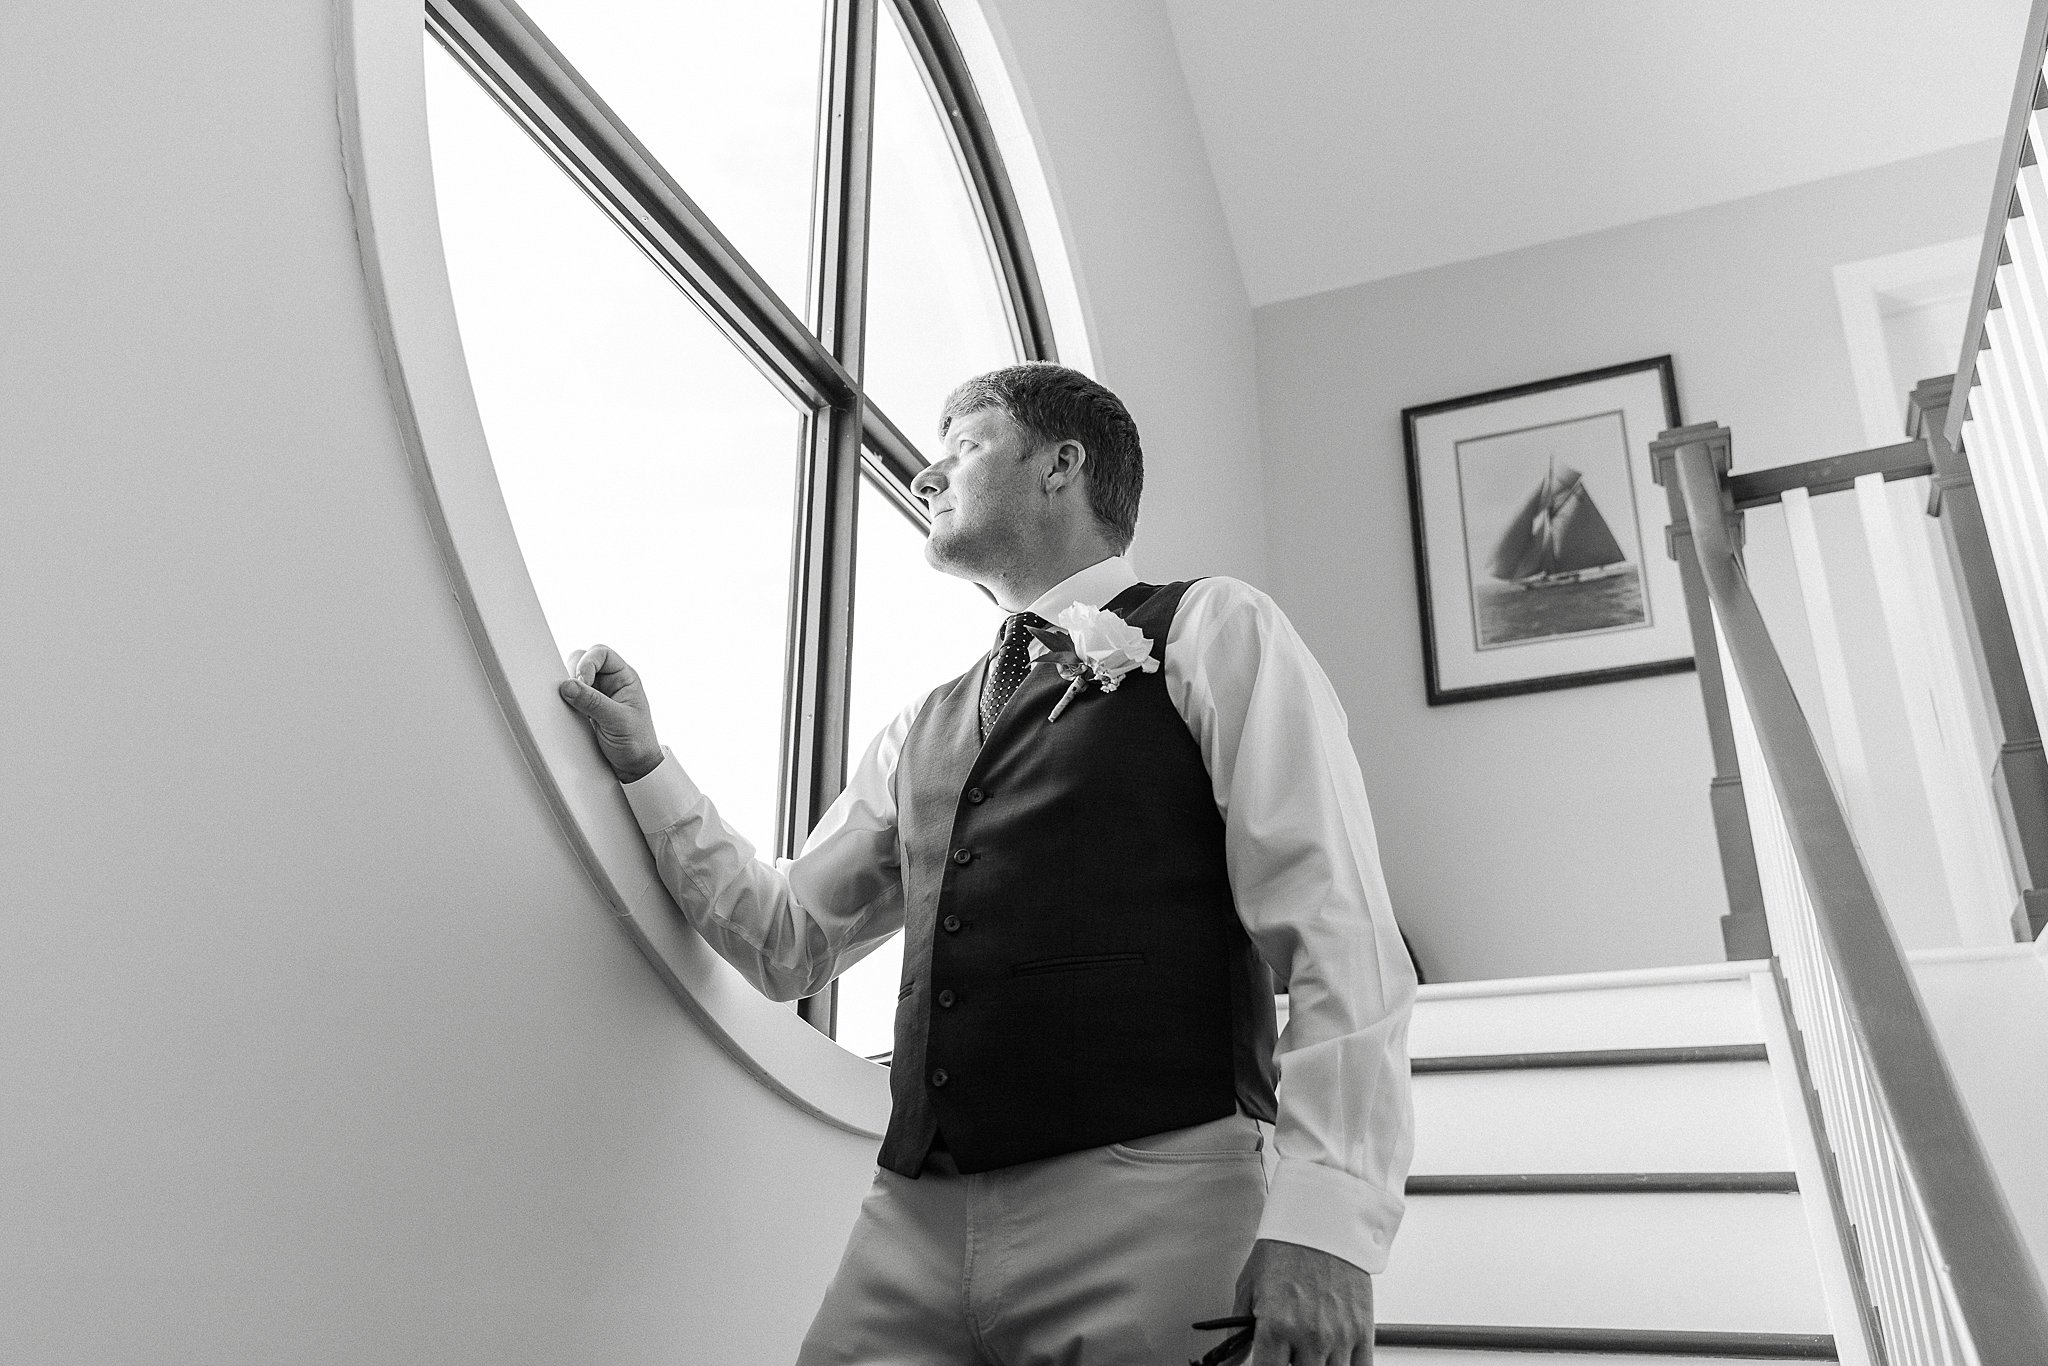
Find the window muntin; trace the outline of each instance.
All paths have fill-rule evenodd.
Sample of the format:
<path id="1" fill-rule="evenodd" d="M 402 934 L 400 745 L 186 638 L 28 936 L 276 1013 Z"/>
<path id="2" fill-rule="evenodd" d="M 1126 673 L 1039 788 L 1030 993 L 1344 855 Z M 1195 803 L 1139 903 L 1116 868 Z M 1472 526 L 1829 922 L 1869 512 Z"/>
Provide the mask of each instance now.
<path id="1" fill-rule="evenodd" d="M 914 447 L 929 444 L 939 395 L 967 373 L 1018 358 L 1016 335 L 1032 339 L 1022 354 L 1051 356 L 1051 324 L 990 126 L 936 0 L 865 0 L 773 0 L 788 16 L 806 3 L 823 5 L 822 69 L 806 74 L 834 103 L 816 122 L 820 176 L 837 188 L 810 203 L 811 259 L 840 260 L 865 277 L 870 255 L 842 234 L 871 233 L 861 95 L 872 77 L 886 88 L 874 128 L 900 176 L 881 198 L 883 219 L 902 215 L 906 228 L 882 226 L 882 325 L 867 347 L 895 401 L 861 384 L 861 350 L 842 307 L 860 309 L 866 278 L 830 295 L 797 321 L 795 271 L 761 258 L 774 234 L 737 228 L 745 212 L 657 159 L 680 159 L 620 112 L 637 98 L 605 84 L 620 81 L 591 37 L 577 38 L 553 0 L 539 7 L 547 32 L 511 0 L 426 0 L 429 27 L 646 253 L 664 262 L 666 271 L 794 402 L 817 404 L 795 453 L 802 548 L 786 532 L 775 545 L 790 555 L 782 615 L 788 625 L 782 709 L 781 800 L 790 805 L 762 853 L 792 854 L 835 791 L 842 747 L 858 755 L 875 728 L 911 698 L 887 696 L 894 682 L 830 686 L 836 657 L 855 671 L 853 584 L 839 585 L 840 573 L 873 576 L 876 541 L 857 551 L 855 517 L 832 511 L 834 489 L 851 489 L 872 509 L 867 521 L 915 538 L 922 524 L 862 482 L 857 419 L 877 454 L 868 474 L 901 489 L 924 462 Z M 922 569 L 922 549 L 910 538 L 898 565 L 917 569 L 919 590 L 962 590 L 983 622 L 964 634 L 963 654 L 911 683 L 910 695 L 955 675 L 987 647 L 985 594 Z M 755 434 L 726 433 L 728 460 L 760 474 L 753 452 L 775 448 L 767 405 L 745 404 L 763 424 Z M 700 396 L 694 389 L 654 417 L 680 452 Z M 945 257 L 939 291 L 921 279 L 934 240 Z M 551 622 L 565 640 L 585 631 L 561 624 L 576 610 L 546 601 Z M 710 790 L 722 780 L 677 743 L 674 747 Z M 869 590 L 869 643 L 887 634 L 872 627 L 889 589 Z M 918 638 L 931 633 L 934 617 L 903 613 Z M 849 707 L 864 709 L 848 745 L 841 743 Z M 495 284 L 516 297 L 525 281 L 507 272 Z M 517 528 L 534 579 L 533 532 Z M 756 275 L 784 297 L 782 306 L 749 282 Z M 768 822 L 759 810 L 739 823 L 751 834 Z M 526 523 L 553 504 L 527 497 Z M 674 136 L 702 140 L 702 118 Z M 759 585 L 778 578 L 747 567 L 740 572 Z M 893 414 L 883 406 L 893 401 L 930 411 Z M 746 389 L 745 383 L 713 377 L 711 389 Z M 621 15 L 638 0 L 601 0 Z M 776 764 L 747 764 L 758 778 L 775 773 Z M 636 661 L 652 656 L 613 634 Z M 709 218 L 673 197 L 677 185 Z M 671 711 L 655 681 L 657 715 Z M 804 1011 L 815 1024 L 831 1017 L 828 1009 Z M 950 111 L 951 124 L 940 121 L 933 99 Z M 731 814 L 733 792 L 714 793 Z M 447 233 L 451 256 L 466 248 Z"/>
<path id="2" fill-rule="evenodd" d="M 811 240 L 811 203 L 818 124 L 818 61 L 824 26 L 823 0 L 757 0 L 720 4 L 677 3 L 673 0 L 522 0 L 525 12 L 794 312 L 803 313 Z"/>
<path id="3" fill-rule="evenodd" d="M 966 377 L 1020 360 L 1002 285 L 947 131 L 898 24 L 884 22 L 877 37 L 868 288 L 866 388 L 914 442 L 933 444 L 941 405 L 951 388 Z"/>
<path id="4" fill-rule="evenodd" d="M 598 642 L 615 645 L 645 678 L 663 737 L 733 826 L 767 849 L 775 832 L 797 415 L 751 365 L 436 45 L 427 52 L 430 139 L 444 242 L 471 379 L 503 493 L 538 596 L 557 642 L 565 651 Z"/>

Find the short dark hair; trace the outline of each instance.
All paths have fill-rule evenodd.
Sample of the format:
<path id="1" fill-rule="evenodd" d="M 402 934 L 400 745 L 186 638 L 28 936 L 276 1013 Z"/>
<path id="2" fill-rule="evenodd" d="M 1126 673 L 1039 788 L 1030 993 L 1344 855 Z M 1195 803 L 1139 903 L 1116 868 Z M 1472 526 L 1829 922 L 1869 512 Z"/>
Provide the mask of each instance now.
<path id="1" fill-rule="evenodd" d="M 997 369 L 967 380 L 952 391 L 943 407 L 938 430 L 943 437 L 955 419 L 990 408 L 999 408 L 1041 441 L 1077 440 L 1087 451 L 1085 490 L 1091 511 L 1108 531 L 1120 555 L 1133 539 L 1143 484 L 1143 462 L 1138 430 L 1127 409 L 1113 392 L 1082 373 L 1050 362 L 1031 362 Z"/>

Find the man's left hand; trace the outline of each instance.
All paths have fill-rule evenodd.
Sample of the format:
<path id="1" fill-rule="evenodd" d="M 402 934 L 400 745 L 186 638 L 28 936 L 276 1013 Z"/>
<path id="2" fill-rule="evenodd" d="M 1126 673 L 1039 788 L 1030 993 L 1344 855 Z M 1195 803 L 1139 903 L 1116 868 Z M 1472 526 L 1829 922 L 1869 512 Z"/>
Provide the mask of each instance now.
<path id="1" fill-rule="evenodd" d="M 1270 1239 L 1258 1239 L 1236 1284 L 1236 1312 L 1256 1315 L 1256 1334 L 1248 1366 L 1371 1366 L 1374 1329 L 1372 1276 L 1346 1260 L 1318 1249 Z"/>

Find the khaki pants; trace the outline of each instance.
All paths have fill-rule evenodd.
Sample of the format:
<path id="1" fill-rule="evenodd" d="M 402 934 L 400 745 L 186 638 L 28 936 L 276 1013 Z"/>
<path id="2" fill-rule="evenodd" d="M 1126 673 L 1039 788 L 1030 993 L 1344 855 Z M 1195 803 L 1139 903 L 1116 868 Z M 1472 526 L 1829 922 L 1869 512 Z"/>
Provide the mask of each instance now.
<path id="1" fill-rule="evenodd" d="M 798 1358 L 798 1366 L 1181 1366 L 1222 1340 L 1222 1332 L 1194 1333 L 1190 1323 L 1231 1314 L 1236 1280 L 1254 1240 L 1266 1189 L 1257 1123 L 1241 1114 L 1161 1135 L 972 1175 L 960 1175 L 948 1154 L 935 1154 L 916 1181 L 880 1170 Z"/>

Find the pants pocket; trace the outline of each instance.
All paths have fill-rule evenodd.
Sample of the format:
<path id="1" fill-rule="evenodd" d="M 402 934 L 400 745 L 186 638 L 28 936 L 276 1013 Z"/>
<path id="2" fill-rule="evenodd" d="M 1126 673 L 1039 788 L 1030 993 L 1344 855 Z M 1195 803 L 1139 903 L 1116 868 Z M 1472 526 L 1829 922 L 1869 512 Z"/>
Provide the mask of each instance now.
<path id="1" fill-rule="evenodd" d="M 1234 1114 L 1214 1121 L 1109 1145 L 1112 1154 L 1126 1161 L 1162 1164 L 1250 1159 L 1260 1160 L 1263 1149 L 1263 1138 L 1255 1120 L 1241 1114 Z"/>

